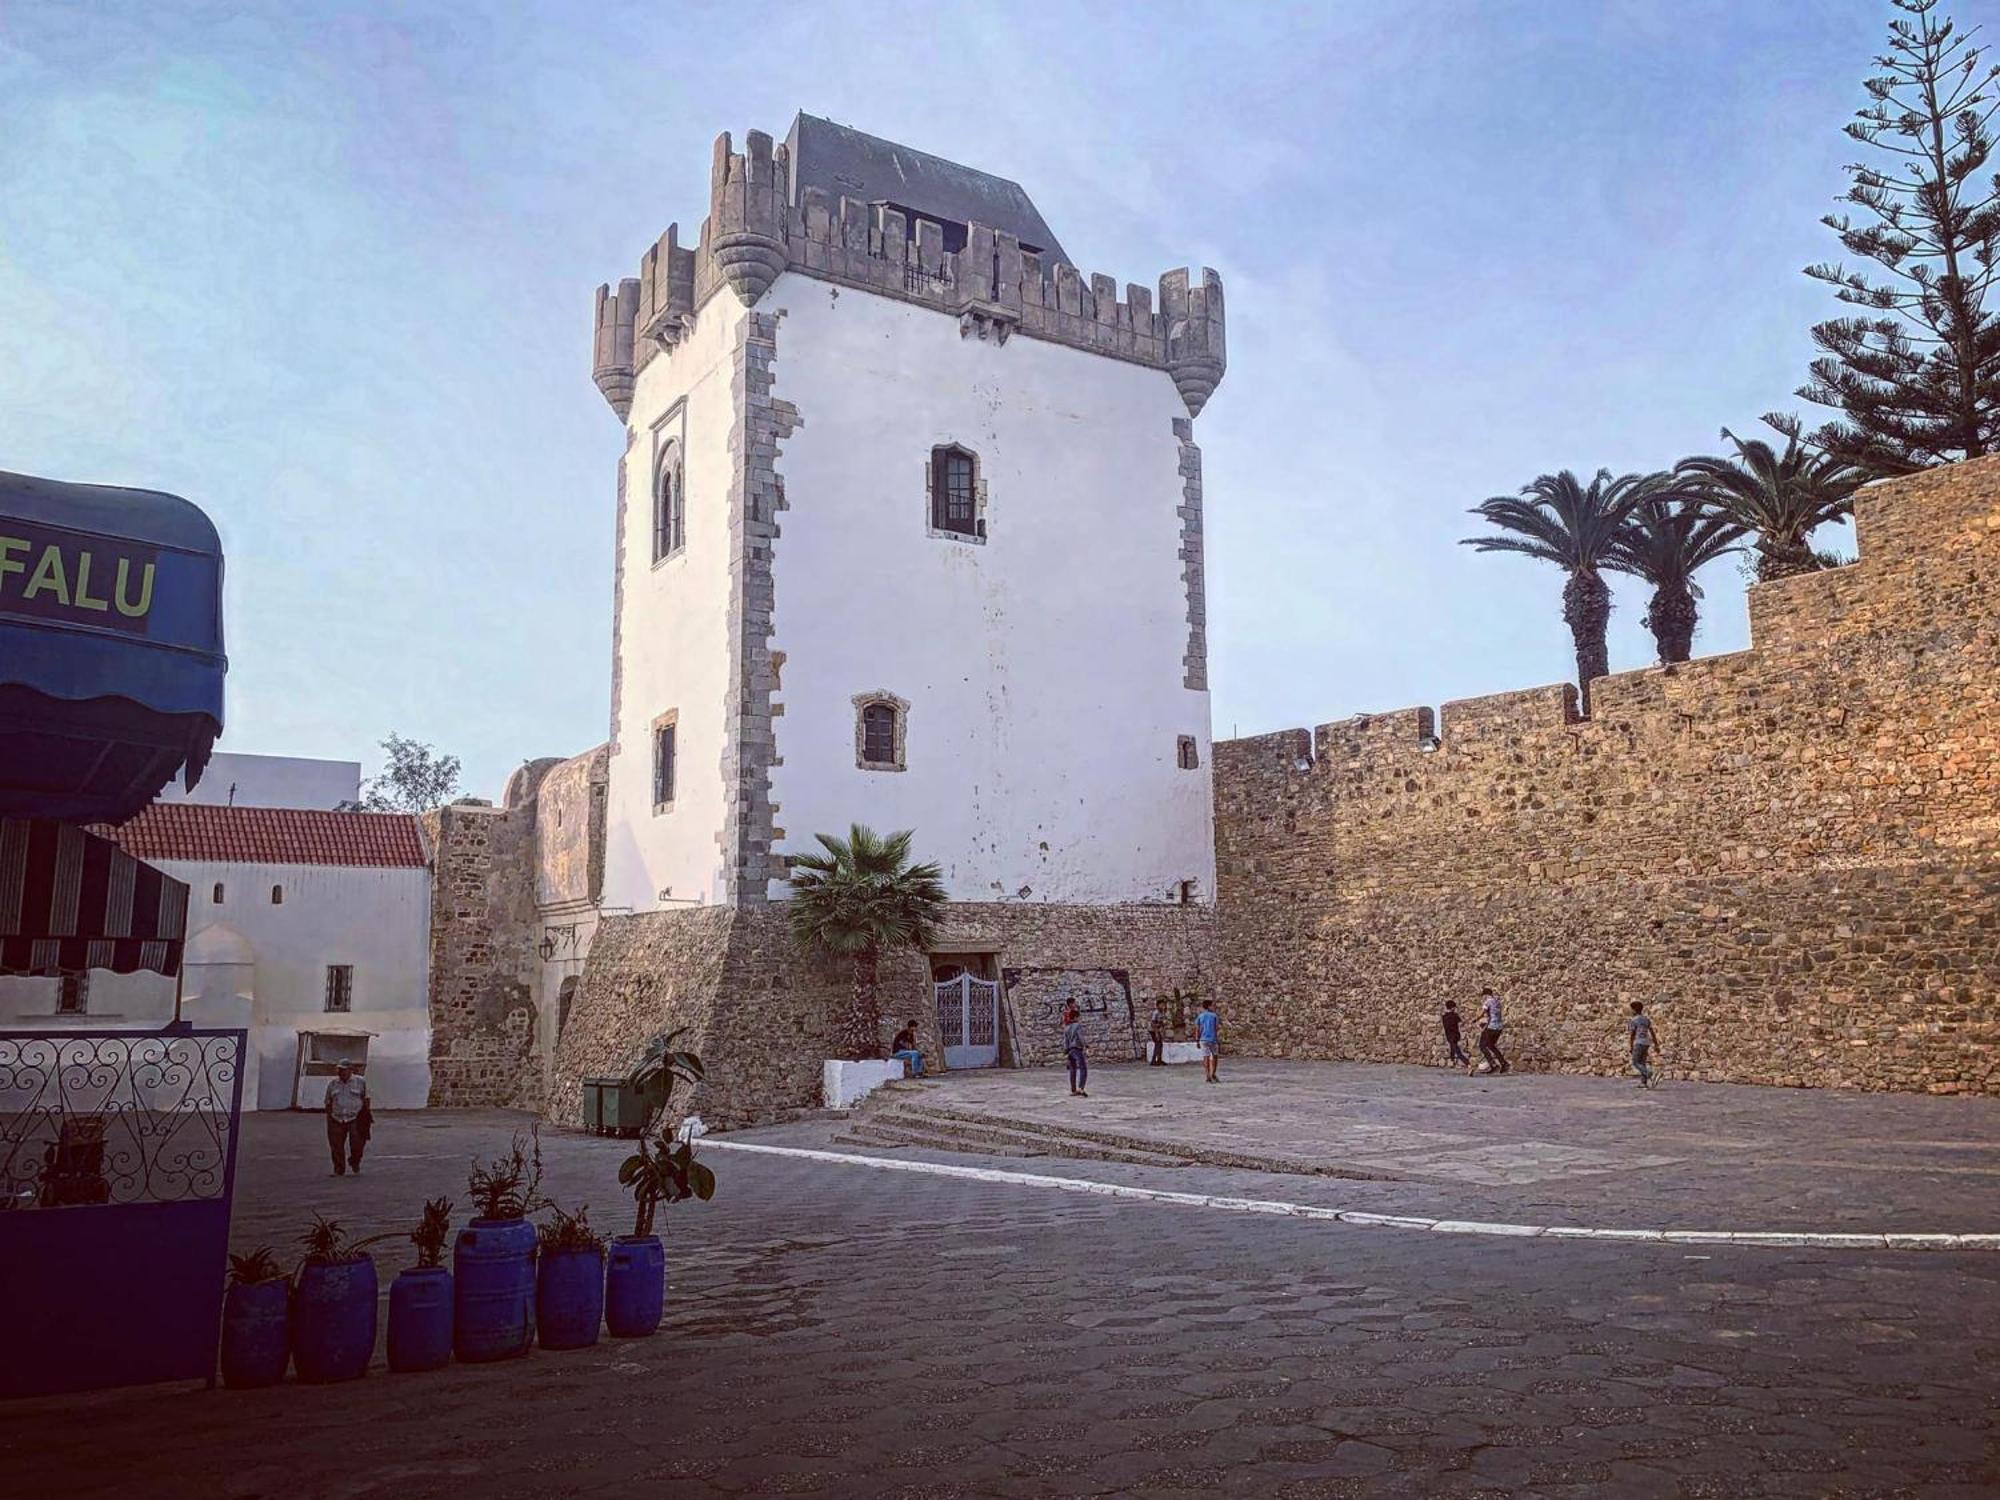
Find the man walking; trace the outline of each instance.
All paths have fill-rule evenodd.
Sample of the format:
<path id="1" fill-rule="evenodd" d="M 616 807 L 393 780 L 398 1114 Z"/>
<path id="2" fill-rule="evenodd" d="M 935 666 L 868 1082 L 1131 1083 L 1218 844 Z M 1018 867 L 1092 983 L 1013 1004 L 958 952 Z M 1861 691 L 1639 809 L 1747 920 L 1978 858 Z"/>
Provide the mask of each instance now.
<path id="1" fill-rule="evenodd" d="M 1151 1045 L 1150 1066 L 1164 1066 L 1164 1047 L 1169 1024 L 1168 1003 L 1164 997 L 1156 1000 L 1156 1007 L 1150 1021 L 1149 1030 Z"/>
<path id="2" fill-rule="evenodd" d="M 1470 1060 L 1461 1045 L 1461 1019 L 1456 1009 L 1454 1000 L 1446 999 L 1441 1017 L 1442 1030 L 1449 1049 L 1448 1064 L 1462 1064 L 1470 1066 Z"/>
<path id="3" fill-rule="evenodd" d="M 1510 1066 L 1498 1047 L 1503 1025 L 1501 1001 L 1489 986 L 1481 992 L 1481 1018 L 1482 1028 L 1478 1044 L 1480 1052 L 1489 1071 L 1494 1074 L 1504 1074 L 1510 1070 Z M 1478 1064 L 1468 1064 L 1468 1075 L 1477 1072 Z"/>
<path id="4" fill-rule="evenodd" d="M 1652 1076 L 1649 1059 L 1655 1048 L 1655 1034 L 1652 1019 L 1644 1013 L 1643 1001 L 1631 1001 L 1631 1015 L 1627 1022 L 1631 1061 L 1642 1088 L 1649 1088 Z"/>
<path id="5" fill-rule="evenodd" d="M 1204 1070 L 1205 1082 L 1213 1084 L 1218 1081 L 1219 1042 L 1219 1018 L 1214 1010 L 1212 1000 L 1204 998 L 1197 1019 L 1198 1037 Z"/>
<path id="6" fill-rule="evenodd" d="M 1088 1066 L 1079 1008 L 1072 1001 L 1063 1012 L 1062 1040 L 1070 1079 L 1070 1092 L 1073 1097 L 1088 1097 L 1085 1088 L 1088 1075 Z"/>
<path id="7" fill-rule="evenodd" d="M 367 1132 L 361 1118 L 369 1105 L 365 1080 L 354 1073 L 349 1064 L 342 1063 L 327 1087 L 325 1099 L 328 1138 L 334 1175 L 345 1175 L 349 1165 L 356 1174 L 360 1173 Z"/>

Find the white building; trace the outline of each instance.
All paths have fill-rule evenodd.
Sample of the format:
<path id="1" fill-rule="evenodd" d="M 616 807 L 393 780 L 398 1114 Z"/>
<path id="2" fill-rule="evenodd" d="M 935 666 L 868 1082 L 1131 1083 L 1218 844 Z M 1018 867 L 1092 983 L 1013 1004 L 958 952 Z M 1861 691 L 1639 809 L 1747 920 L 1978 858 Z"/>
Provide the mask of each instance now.
<path id="1" fill-rule="evenodd" d="M 617 923 L 708 907 L 735 912 L 730 962 L 786 993 L 788 954 L 756 912 L 787 895 L 785 856 L 853 823 L 915 831 L 918 856 L 941 865 L 954 903 L 951 932 L 928 966 L 937 981 L 973 975 L 1000 987 L 1000 999 L 892 986 L 891 1008 L 936 1006 L 937 1037 L 958 1063 L 1032 1060 L 1045 1052 L 1060 999 L 1083 998 L 1117 1047 L 1129 1044 L 1135 995 L 1195 989 L 1212 928 L 1214 864 L 1199 455 L 1191 424 L 1224 372 L 1220 279 L 1170 271 L 1153 290 L 1078 272 L 1025 192 L 1012 182 L 802 114 L 782 145 L 761 133 L 716 142 L 708 220 L 694 249 L 670 226 L 630 280 L 599 289 L 594 378 L 625 427 L 619 479 L 612 715 L 596 908 Z M 707 1014 L 712 982 L 677 958 L 649 976 L 626 955 L 634 942 L 681 953 L 691 937 L 618 928 L 612 968 L 570 949 L 581 970 L 579 1069 L 624 1056 L 634 1015 Z"/>
<path id="2" fill-rule="evenodd" d="M 244 807 L 271 807 L 331 810 L 359 803 L 361 772 L 360 762 L 219 752 L 211 756 L 202 779 L 192 791 L 171 780 L 155 800 Z"/>
<path id="3" fill-rule="evenodd" d="M 315 1108 L 325 1088 L 311 1057 L 363 1054 L 374 1099 L 384 1108 L 422 1108 L 429 1092 L 430 866 L 419 820 L 407 815 L 201 804 L 158 802 L 107 836 L 190 888 L 182 1013 L 197 1025 L 246 1026 L 250 1032 L 244 1108 L 289 1108 L 301 1094 L 300 1065 L 305 1060 L 304 1103 Z M 58 979 L 0 978 L 0 1025 L 51 1028 L 157 1026 L 174 1014 L 175 981 L 156 975 L 95 972 Z"/>

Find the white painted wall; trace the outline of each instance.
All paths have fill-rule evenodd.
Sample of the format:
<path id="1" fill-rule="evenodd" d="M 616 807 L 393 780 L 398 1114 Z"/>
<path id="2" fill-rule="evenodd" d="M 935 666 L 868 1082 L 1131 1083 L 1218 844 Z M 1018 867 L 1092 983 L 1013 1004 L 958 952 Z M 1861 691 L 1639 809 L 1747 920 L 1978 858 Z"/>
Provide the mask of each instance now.
<path id="1" fill-rule="evenodd" d="M 710 299 L 677 350 L 655 357 L 638 376 L 630 415 L 620 643 L 622 670 L 618 753 L 610 758 L 604 905 L 640 911 L 721 899 L 722 879 L 724 700 L 731 667 L 728 639 L 730 584 L 729 488 L 731 472 L 732 356 L 746 309 L 726 290 Z M 685 434 L 686 547 L 657 566 L 652 560 L 652 505 L 661 420 L 684 398 L 686 416 L 672 428 Z M 657 716 L 678 710 L 677 788 L 671 812 L 654 814 L 651 728 Z"/>
<path id="2" fill-rule="evenodd" d="M 955 899 L 1099 903 L 1167 900 L 1183 879 L 1213 900 L 1209 697 L 1182 685 L 1188 631 L 1180 549 L 1182 480 L 1173 421 L 1187 412 L 1166 373 L 1020 336 L 1003 345 L 961 336 L 955 318 L 787 272 L 759 306 L 786 310 L 777 336 L 776 395 L 797 405 L 804 425 L 784 443 L 780 463 L 789 504 L 775 551 L 776 649 L 785 653 L 773 794 L 790 849 L 859 820 L 879 830 L 915 828 L 919 853 L 942 864 Z M 976 451 L 987 490 L 988 541 L 978 546 L 928 535 L 924 467 L 933 446 L 951 441 Z M 856 768 L 853 695 L 880 688 L 910 701 L 906 772 Z M 1177 768 L 1176 736 L 1196 736 L 1202 768 Z"/>
<path id="3" fill-rule="evenodd" d="M 157 801 L 223 805 L 331 810 L 359 798 L 361 770 L 360 762 L 248 754 L 217 753 L 212 757 L 199 784 L 189 793 L 176 778 L 159 794 Z"/>
<path id="4" fill-rule="evenodd" d="M 383 1108 L 421 1108 L 427 1102 L 429 1083 L 428 949 L 430 902 L 428 869 L 218 863 L 160 860 L 155 865 L 190 886 L 188 929 L 192 945 L 212 922 L 225 921 L 246 939 L 255 958 L 248 1017 L 257 1066 L 254 1099 L 246 1076 L 245 1108 L 289 1108 L 299 1029 L 358 1029 L 376 1033 L 370 1044 L 368 1076 L 374 1099 Z M 151 974 L 123 975 L 96 970 L 90 976 L 88 1027 L 157 1025 L 173 1015 L 174 980 Z M 57 980 L 0 978 L 0 1023 L 55 1027 L 72 1025 L 73 1018 L 55 1016 Z M 242 980 L 236 965 L 214 965 L 213 979 L 231 993 L 202 996 L 192 964 L 186 1016 L 198 1024 L 242 1024 L 231 1001 Z M 353 966 L 353 1011 L 330 1014 L 324 1008 L 327 965 Z M 283 903 L 271 903 L 272 887 L 283 887 Z M 223 902 L 212 899 L 217 882 L 223 886 Z"/>

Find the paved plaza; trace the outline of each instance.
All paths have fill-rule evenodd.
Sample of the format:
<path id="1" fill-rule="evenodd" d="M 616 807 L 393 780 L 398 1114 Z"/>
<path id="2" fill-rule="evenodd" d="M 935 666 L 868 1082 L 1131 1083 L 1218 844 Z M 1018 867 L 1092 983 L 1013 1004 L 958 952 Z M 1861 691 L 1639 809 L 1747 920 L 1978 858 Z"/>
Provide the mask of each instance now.
<path id="1" fill-rule="evenodd" d="M 2000 1493 L 2000 1254 L 1514 1239 L 1378 1228 L 737 1151 L 730 1143 L 779 1144 L 1242 1197 L 1414 1206 L 1462 1193 L 1519 1209 L 1555 1192 L 1563 1209 L 1639 1208 L 1751 1223 L 1814 1210 L 1810 1193 L 1758 1202 L 1784 1174 L 1702 1142 L 1749 1130 L 1804 1176 L 1832 1170 L 1909 1228 L 1935 1186 L 1865 1161 L 1946 1159 L 1954 1226 L 1996 1229 L 1992 1103 L 1746 1090 L 1671 1090 L 1627 1107 L 1621 1084 L 1517 1076 L 1457 1091 L 1391 1070 L 1240 1065 L 1205 1097 L 1190 1070 L 1105 1069 L 1088 1103 L 1102 1122 L 1180 1089 L 1203 1135 L 1226 1144 L 1231 1111 L 1297 1146 L 1321 1128 L 1286 1124 L 1278 1092 L 1324 1090 L 1327 1141 L 1407 1108 L 1439 1137 L 1378 1161 L 1440 1159 L 1508 1134 L 1562 1148 L 1591 1116 L 1646 1124 L 1597 1130 L 1614 1163 L 1496 1184 L 1440 1175 L 1355 1177 L 833 1146 L 856 1121 L 816 1121 L 711 1141 L 716 1201 L 666 1210 L 671 1310 L 659 1336 L 493 1366 L 244 1393 L 175 1385 L 0 1408 L 0 1455 L 11 1494 L 237 1500 L 591 1496 L 637 1490 L 671 1496 L 1976 1496 Z M 331 1179 L 316 1117 L 266 1114 L 246 1121 L 236 1242 L 287 1244 L 317 1207 L 368 1233 L 412 1217 L 426 1194 L 463 1195 L 464 1165 L 523 1121 L 500 1113 L 385 1114 L 363 1178 Z M 623 1228 L 616 1141 L 546 1132 L 550 1188 L 565 1205 L 587 1200 L 601 1228 Z M 925 1103 L 990 1091 L 1017 1116 L 1056 1078 L 1034 1074 L 953 1080 Z M 1672 1161 L 1634 1171 L 1628 1150 Z M 1268 1066 L 1264 1104 L 1247 1085 Z"/>

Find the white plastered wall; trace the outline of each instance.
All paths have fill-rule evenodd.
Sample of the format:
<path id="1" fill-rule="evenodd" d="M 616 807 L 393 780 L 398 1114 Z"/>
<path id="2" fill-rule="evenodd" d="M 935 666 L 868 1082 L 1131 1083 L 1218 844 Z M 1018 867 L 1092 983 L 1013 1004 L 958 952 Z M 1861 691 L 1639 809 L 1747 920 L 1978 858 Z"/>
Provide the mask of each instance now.
<path id="1" fill-rule="evenodd" d="M 785 653 L 773 794 L 787 851 L 858 821 L 880 830 L 915 828 L 919 855 L 942 863 L 953 898 L 1101 903 L 1169 900 L 1185 880 L 1213 900 L 1209 696 L 1183 686 L 1189 622 L 1181 558 L 1183 481 L 1172 423 L 1188 413 L 1165 372 L 1019 336 L 1002 345 L 961 335 L 957 321 L 937 312 L 786 273 L 759 306 L 779 310 L 775 394 L 797 406 L 802 422 L 778 460 L 789 504 L 775 549 L 776 649 Z M 986 490 L 987 541 L 979 545 L 928 535 L 924 467 L 933 447 L 949 442 L 973 449 Z M 854 764 L 854 695 L 878 689 L 909 701 L 905 771 L 868 771 Z M 1197 738 L 1200 769 L 1178 769 L 1179 735 Z"/>
<path id="2" fill-rule="evenodd" d="M 428 1098 L 430 877 L 428 869 L 227 863 L 156 860 L 158 868 L 190 886 L 188 930 L 192 937 L 219 919 L 237 930 L 255 953 L 250 1044 L 256 1055 L 256 1094 L 245 1091 L 244 1108 L 289 1108 L 299 1029 L 349 1029 L 371 1031 L 368 1075 L 372 1094 L 381 1108 L 422 1108 Z M 87 1017 L 56 1016 L 57 980 L 0 978 L 0 1021 L 46 1027 L 156 1026 L 172 1018 L 175 981 L 152 974 L 124 975 L 97 970 L 90 974 Z M 326 968 L 339 963 L 353 966 L 352 1012 L 330 1014 L 325 1010 Z M 242 1024 L 226 1002 L 204 1007 L 202 995 L 190 993 L 183 1013 L 196 1024 Z M 282 903 L 270 901 L 273 886 L 283 889 Z M 218 882 L 224 887 L 221 905 L 212 899 Z"/>
<path id="3" fill-rule="evenodd" d="M 620 641 L 619 751 L 610 758 L 604 906 L 638 911 L 718 901 L 722 894 L 724 704 L 732 666 L 729 638 L 732 357 L 746 311 L 733 293 L 711 297 L 677 348 L 654 358 L 638 376 L 629 422 Z M 657 565 L 653 560 L 653 498 L 658 453 L 669 430 L 684 440 L 685 548 Z M 677 788 L 671 812 L 654 813 L 652 726 L 668 710 L 677 713 Z"/>

